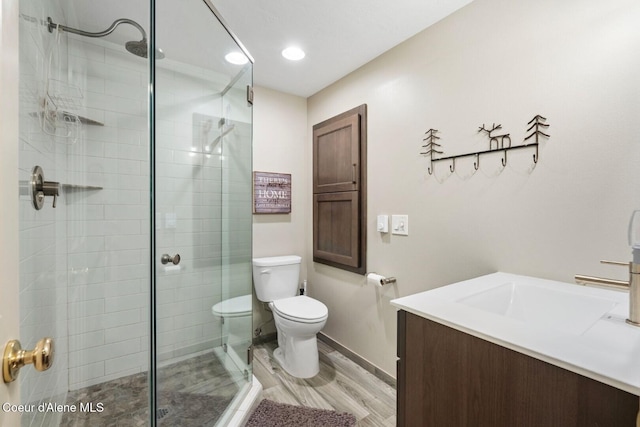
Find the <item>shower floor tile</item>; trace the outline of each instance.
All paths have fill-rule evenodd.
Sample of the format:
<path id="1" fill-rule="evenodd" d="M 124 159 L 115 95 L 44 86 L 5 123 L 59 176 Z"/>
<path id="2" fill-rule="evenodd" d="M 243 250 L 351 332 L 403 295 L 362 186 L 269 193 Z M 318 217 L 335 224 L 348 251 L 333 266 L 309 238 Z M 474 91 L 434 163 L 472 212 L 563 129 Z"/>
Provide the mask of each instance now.
<path id="1" fill-rule="evenodd" d="M 157 377 L 158 401 L 157 419 L 159 426 L 178 426 L 190 427 L 213 426 L 231 401 L 240 388 L 213 352 L 183 361 L 159 368 Z M 143 372 L 74 391 L 68 393 L 67 403 L 76 405 L 92 403 L 94 412 L 65 413 L 60 426 L 65 427 L 128 427 L 147 426 L 149 422 L 149 401 L 147 372 Z M 99 402 L 104 407 L 100 413 Z"/>

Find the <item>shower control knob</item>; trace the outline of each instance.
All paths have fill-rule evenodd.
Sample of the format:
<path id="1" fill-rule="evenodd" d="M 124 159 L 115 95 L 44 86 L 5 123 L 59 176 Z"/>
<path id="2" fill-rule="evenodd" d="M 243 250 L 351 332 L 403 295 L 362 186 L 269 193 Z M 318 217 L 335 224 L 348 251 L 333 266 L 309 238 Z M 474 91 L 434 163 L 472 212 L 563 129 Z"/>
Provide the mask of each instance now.
<path id="1" fill-rule="evenodd" d="M 53 196 L 53 208 L 56 208 L 57 197 L 60 195 L 60 186 L 59 182 L 49 181 L 45 181 L 42 168 L 39 166 L 35 166 L 32 171 L 31 184 L 31 193 L 33 206 L 36 210 L 40 210 L 44 206 L 45 196 Z"/>
<path id="2" fill-rule="evenodd" d="M 163 254 L 161 258 L 161 262 L 164 266 L 165 265 L 169 263 L 174 263 L 172 264 L 177 265 L 179 264 L 181 259 L 179 254 L 173 255 L 175 256 L 171 256 L 168 254 Z"/>

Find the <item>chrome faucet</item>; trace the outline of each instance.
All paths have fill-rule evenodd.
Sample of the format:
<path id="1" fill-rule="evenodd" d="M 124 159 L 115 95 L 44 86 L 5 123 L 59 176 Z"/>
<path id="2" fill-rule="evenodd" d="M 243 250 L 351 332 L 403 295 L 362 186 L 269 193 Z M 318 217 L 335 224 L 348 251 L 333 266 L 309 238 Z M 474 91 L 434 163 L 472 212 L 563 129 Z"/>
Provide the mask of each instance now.
<path id="1" fill-rule="evenodd" d="M 627 289 L 629 290 L 629 316 L 626 322 L 635 326 L 640 326 L 640 210 L 636 210 L 632 214 L 628 230 L 628 242 L 632 249 L 633 259 L 630 263 L 611 261 L 601 261 L 601 263 L 626 266 L 628 265 L 629 269 L 629 281 L 623 281 L 596 277 L 579 275 L 574 276 L 576 283 L 583 285 L 591 285 Z"/>
<path id="2" fill-rule="evenodd" d="M 576 274 L 574 277 L 576 283 L 582 285 L 596 286 L 619 289 L 620 290 L 625 290 L 629 288 L 629 281 L 617 280 L 613 279 L 582 275 Z M 607 264 L 623 266 L 628 266 L 631 264 L 629 263 L 615 261 L 611 261 L 601 260 L 600 263 Z"/>
<path id="3" fill-rule="evenodd" d="M 574 277 L 576 283 L 582 285 L 587 285 L 611 288 L 622 290 L 629 289 L 629 316 L 626 322 L 635 326 L 640 326 L 640 264 L 632 261 L 628 263 L 624 262 L 600 260 L 600 262 L 606 264 L 616 265 L 629 267 L 629 281 L 611 279 L 592 276 L 576 275 Z"/>
<path id="4" fill-rule="evenodd" d="M 629 298 L 629 317 L 626 322 L 636 326 L 640 326 L 640 263 L 637 263 L 634 256 L 634 261 L 630 263 Z"/>

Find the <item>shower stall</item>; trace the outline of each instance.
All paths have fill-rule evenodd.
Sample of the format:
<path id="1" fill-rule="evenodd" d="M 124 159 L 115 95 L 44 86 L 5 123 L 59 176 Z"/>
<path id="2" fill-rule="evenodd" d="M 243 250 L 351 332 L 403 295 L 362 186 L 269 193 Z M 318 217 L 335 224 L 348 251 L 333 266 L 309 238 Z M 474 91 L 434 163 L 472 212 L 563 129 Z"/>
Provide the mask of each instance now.
<path id="1" fill-rule="evenodd" d="M 19 140 L 20 346 L 32 350 L 43 336 L 52 338 L 54 356 L 51 368 L 41 371 L 25 366 L 14 379 L 20 383 L 21 403 L 35 408 L 22 414 L 22 426 L 208 426 L 233 424 L 255 391 L 251 360 L 251 314 L 227 319 L 211 311 L 216 304 L 251 294 L 252 58 L 224 23 L 210 0 L 132 0 L 124 3 L 89 0 L 20 0 L 19 35 Z M 224 57 L 231 52 L 241 59 L 230 64 Z"/>

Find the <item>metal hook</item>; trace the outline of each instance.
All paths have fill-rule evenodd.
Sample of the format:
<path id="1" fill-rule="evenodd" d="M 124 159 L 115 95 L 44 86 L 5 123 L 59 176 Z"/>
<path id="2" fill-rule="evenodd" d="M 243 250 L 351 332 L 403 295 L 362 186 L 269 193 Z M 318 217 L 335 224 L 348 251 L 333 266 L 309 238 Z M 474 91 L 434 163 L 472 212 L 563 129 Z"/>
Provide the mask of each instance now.
<path id="1" fill-rule="evenodd" d="M 452 164 L 449 168 L 452 173 L 455 171 L 455 158 L 452 159 Z"/>
<path id="2" fill-rule="evenodd" d="M 506 167 L 507 163 L 507 150 L 504 150 L 504 157 L 501 159 L 503 167 Z"/>
<path id="3" fill-rule="evenodd" d="M 477 171 L 479 168 L 479 158 L 480 158 L 479 154 L 476 153 L 476 161 L 474 163 L 474 169 Z"/>

